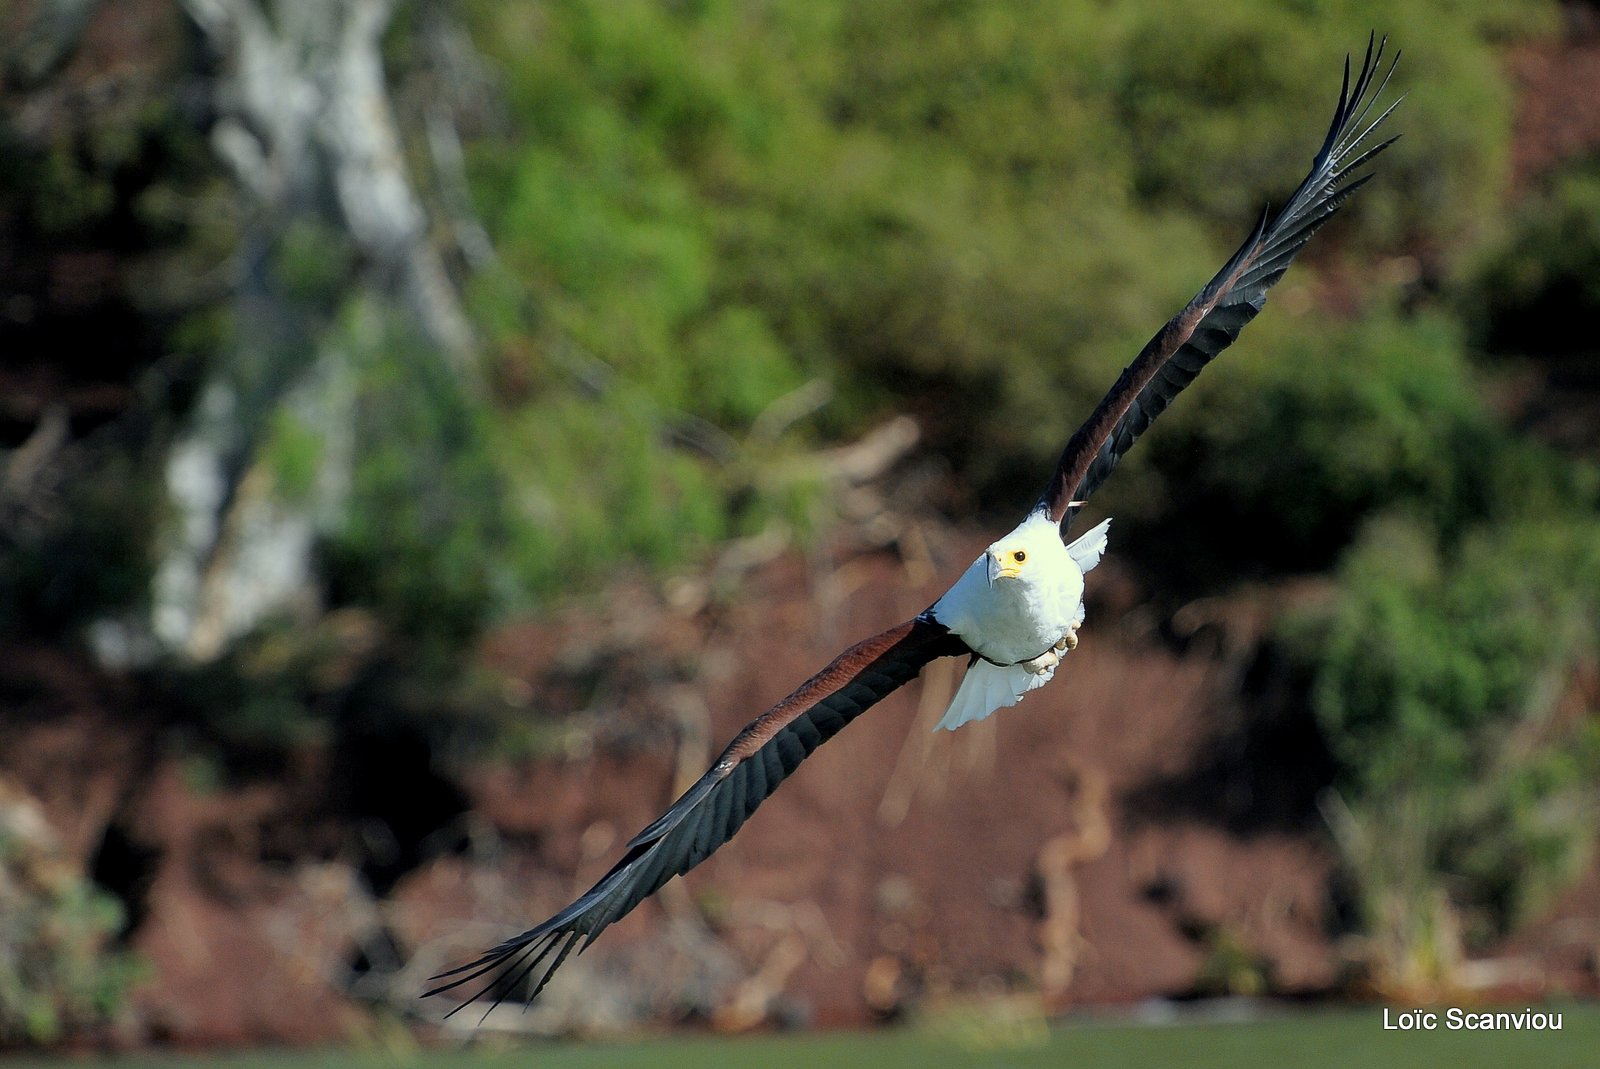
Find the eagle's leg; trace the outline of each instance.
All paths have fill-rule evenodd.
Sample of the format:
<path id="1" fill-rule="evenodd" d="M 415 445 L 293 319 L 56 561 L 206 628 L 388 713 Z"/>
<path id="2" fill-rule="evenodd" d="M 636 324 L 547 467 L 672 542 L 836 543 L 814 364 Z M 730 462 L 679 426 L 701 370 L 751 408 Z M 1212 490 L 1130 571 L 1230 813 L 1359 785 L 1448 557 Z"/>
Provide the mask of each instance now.
<path id="1" fill-rule="evenodd" d="M 1037 675 L 1050 671 L 1059 665 L 1061 658 L 1065 653 L 1076 649 L 1078 644 L 1077 630 L 1080 624 L 1074 623 L 1063 637 L 1055 643 L 1053 647 L 1036 657 L 1021 663 L 1030 674 Z"/>
<path id="2" fill-rule="evenodd" d="M 1061 656 L 1058 645 L 1034 658 L 1021 662 L 1022 666 L 1032 675 L 1040 675 L 1052 670 L 1059 664 Z"/>

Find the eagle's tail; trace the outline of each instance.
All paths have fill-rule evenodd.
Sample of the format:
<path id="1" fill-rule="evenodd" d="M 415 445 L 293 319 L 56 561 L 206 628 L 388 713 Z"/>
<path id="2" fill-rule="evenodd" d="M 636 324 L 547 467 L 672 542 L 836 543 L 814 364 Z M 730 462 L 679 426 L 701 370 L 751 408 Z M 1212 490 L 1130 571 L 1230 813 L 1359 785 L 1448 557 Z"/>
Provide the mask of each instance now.
<path id="1" fill-rule="evenodd" d="M 968 722 L 984 719 L 998 709 L 1016 705 L 1026 693 L 1048 682 L 1054 674 L 1054 667 L 1037 674 L 1031 673 L 1021 665 L 1000 666 L 979 658 L 971 663 L 946 713 L 935 729 L 953 730 Z"/>

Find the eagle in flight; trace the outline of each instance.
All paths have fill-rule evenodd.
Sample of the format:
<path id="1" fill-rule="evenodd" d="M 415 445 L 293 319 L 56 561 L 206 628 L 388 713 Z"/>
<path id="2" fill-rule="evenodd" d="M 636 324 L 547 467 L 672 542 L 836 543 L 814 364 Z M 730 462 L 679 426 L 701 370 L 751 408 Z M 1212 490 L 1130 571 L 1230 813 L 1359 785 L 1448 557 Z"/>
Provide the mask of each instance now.
<path id="1" fill-rule="evenodd" d="M 856 644 L 744 728 L 698 781 L 626 846 L 624 855 L 591 889 L 553 917 L 487 951 L 478 959 L 439 975 L 426 996 L 481 983 L 452 1013 L 487 995 L 492 1009 L 513 993 L 532 1001 L 563 962 L 675 876 L 688 872 L 732 838 L 745 821 L 814 750 L 939 657 L 968 657 L 967 673 L 939 727 L 952 729 L 1012 704 L 1051 679 L 1062 657 L 1076 646 L 1083 610 L 1084 573 L 1097 563 L 1106 545 L 1108 520 L 1068 545 L 1063 537 L 1074 516 L 1136 440 L 1213 358 L 1261 311 L 1270 290 L 1315 231 L 1373 176 L 1350 177 L 1396 139 L 1368 142 L 1400 100 L 1367 119 L 1393 74 L 1398 54 L 1378 80 L 1385 42 L 1369 40 L 1363 63 L 1352 84 L 1350 58 L 1330 127 L 1307 177 L 1277 211 L 1268 206 L 1248 237 L 1210 282 L 1148 342 L 1068 443 L 1044 492 L 1020 526 L 992 544 L 932 606 L 914 618 Z"/>

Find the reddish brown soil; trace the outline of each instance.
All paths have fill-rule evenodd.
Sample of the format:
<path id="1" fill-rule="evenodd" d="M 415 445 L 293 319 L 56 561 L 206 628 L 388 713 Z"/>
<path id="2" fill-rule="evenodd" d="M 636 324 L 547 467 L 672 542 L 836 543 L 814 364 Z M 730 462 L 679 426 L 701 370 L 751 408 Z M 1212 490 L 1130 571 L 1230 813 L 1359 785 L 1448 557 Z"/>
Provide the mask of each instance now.
<path id="1" fill-rule="evenodd" d="M 806 957 L 784 990 L 828 1023 L 860 1022 L 869 1011 L 863 987 L 869 963 L 887 956 L 915 991 L 930 993 L 1034 986 L 1041 961 L 1039 859 L 1045 844 L 1103 818 L 1113 829 L 1108 849 L 1070 869 L 1082 906 L 1075 976 L 1052 1002 L 1121 1001 L 1190 990 L 1206 951 L 1196 932 L 1227 932 L 1260 955 L 1286 989 L 1316 989 L 1333 981 L 1333 964 L 1325 931 L 1327 858 L 1315 836 L 1282 832 L 1236 835 L 1197 814 L 1134 820 L 1123 808 L 1123 795 L 1190 770 L 1215 728 L 1209 710 L 1225 704 L 1238 681 L 1225 662 L 1208 657 L 1180 658 L 1122 632 L 1137 626 L 1138 612 L 1102 605 L 1089 635 L 1053 685 L 1005 714 L 956 733 L 930 734 L 957 674 L 955 662 L 940 663 L 818 752 L 724 850 L 686 880 L 696 900 L 716 902 L 724 936 L 757 966 L 786 933 L 783 918 L 811 917 Z M 887 553 L 848 558 L 814 590 L 796 556 L 757 572 L 705 641 L 705 669 L 686 686 L 705 697 L 717 745 L 847 642 L 915 614 L 981 544 L 937 536 L 937 567 L 920 581 Z M 505 833 L 536 843 L 539 860 L 578 877 L 508 903 L 497 937 L 545 917 L 608 867 L 622 841 L 662 810 L 674 794 L 671 762 L 662 755 L 627 759 L 599 751 L 566 763 L 500 770 L 476 785 L 478 810 Z M 540 671 L 575 641 L 572 631 L 530 627 L 500 634 L 494 660 L 538 685 Z M 681 646 L 703 623 L 629 600 L 635 611 L 652 615 L 668 646 Z M 644 920 L 609 934 L 593 953 L 611 955 L 661 921 L 661 911 L 646 905 Z M 1086 782 L 1110 789 L 1103 810 L 1085 811 Z M 415 937 L 449 934 L 443 918 Z M 703 750 L 692 766 L 698 774 L 712 754 Z"/>
<path id="2" fill-rule="evenodd" d="M 829 1024 L 856 1023 L 927 997 L 1040 987 L 1048 944 L 1071 977 L 1045 993 L 1051 1006 L 1188 992 L 1215 936 L 1224 933 L 1260 957 L 1281 989 L 1318 989 L 1334 978 L 1325 931 L 1327 858 L 1316 835 L 1294 830 L 1229 831 L 1201 807 L 1150 807 L 1141 792 L 1201 765 L 1238 680 L 1227 657 L 1178 657 L 1147 640 L 1130 583 L 1106 564 L 1086 638 L 1055 683 L 1016 709 L 954 734 L 928 732 L 948 697 L 955 663 L 935 667 L 818 752 L 724 850 L 672 891 L 618 925 L 550 988 L 551 1000 L 586 998 L 602 982 L 630 996 L 611 1023 L 690 1011 L 723 1014 L 752 974 L 778 975 L 771 997 L 720 1024 L 755 1024 L 773 1012 Z M 825 571 L 793 552 L 752 572 L 720 608 L 680 609 L 640 588 L 613 592 L 601 607 L 497 634 L 486 656 L 527 688 L 530 717 L 559 717 L 541 699 L 570 699 L 573 667 L 602 652 L 623 682 L 586 702 L 593 747 L 566 756 L 502 762 L 464 774 L 479 851 L 439 858 L 402 879 L 387 900 L 376 901 L 315 826 L 316 798 L 329 790 L 315 755 L 276 782 L 228 789 L 194 782 L 190 766 L 155 749 L 159 716 L 138 691 L 54 650 L 12 648 L 0 663 L 0 684 L 13 699 L 0 723 L 3 763 L 39 800 L 87 866 L 110 828 L 148 854 L 133 942 L 151 969 L 136 998 L 140 1036 L 206 1043 L 330 1041 L 366 1027 L 366 1012 L 342 993 L 355 955 L 384 924 L 414 967 L 377 996 L 409 1007 L 423 976 L 554 911 L 610 864 L 622 842 L 671 800 L 681 771 L 699 772 L 736 729 L 852 639 L 916 613 L 980 543 L 925 528 L 934 566 L 909 567 L 891 553 L 843 547 Z M 687 1003 L 670 989 L 675 968 L 704 981 Z M 666 919 L 715 933 L 686 945 Z M 1048 843 L 1072 860 L 1047 872 Z M 580 1015 L 554 1026 L 604 1026 Z"/>
<path id="3" fill-rule="evenodd" d="M 1563 9 L 1568 28 L 1562 39 L 1521 48 L 1512 57 L 1511 69 L 1519 90 L 1513 157 L 1514 180 L 1519 187 L 1562 161 L 1600 149 L 1600 7 L 1574 2 Z"/>
<path id="4" fill-rule="evenodd" d="M 1211 636 L 1180 656 L 1152 638 L 1136 585 L 1110 561 L 1099 570 L 1088 630 L 1055 682 L 1016 708 L 956 733 L 929 733 L 954 683 L 954 664 L 937 665 L 822 748 L 719 854 L 615 927 L 553 982 L 541 1011 L 494 1022 L 545 1029 L 607 1029 L 696 1014 L 733 1028 L 779 1019 L 855 1025 L 939 999 L 1029 991 L 1045 1010 L 1230 988 L 1320 992 L 1336 985 L 1340 956 L 1329 935 L 1331 859 L 1305 793 L 1284 786 L 1318 782 L 1320 756 L 1289 730 L 1239 755 L 1241 675 L 1263 611 L 1259 597 L 1188 609 L 1179 618 Z M 472 849 L 427 861 L 375 899 L 314 818 L 329 769 L 315 753 L 274 782 L 227 789 L 197 784 L 186 764 L 153 749 L 155 716 L 135 689 L 50 650 L 16 650 L 0 663 L 0 686 L 15 699 L 0 725 L 5 767 L 39 799 L 85 861 L 96 853 L 108 824 L 152 855 L 133 944 L 151 966 L 126 1037 L 212 1044 L 332 1042 L 373 1028 L 367 998 L 414 1010 L 424 977 L 556 911 L 612 863 L 623 841 L 656 815 L 739 727 L 846 643 L 919 611 L 983 540 L 924 525 L 912 541 L 932 548 L 917 566 L 885 551 L 844 544 L 821 556 L 790 553 L 753 571 L 714 606 L 622 587 L 591 608 L 500 631 L 485 650 L 531 718 L 557 722 L 582 708 L 571 735 L 551 734 L 562 755 L 496 762 L 462 772 Z M 1485 975 L 1518 991 L 1593 989 L 1594 875 L 1501 953 Z M 384 931 L 400 970 L 350 997 L 350 965 Z M 599 656 L 621 682 L 587 696 L 573 682 Z M 1317 597 L 1315 585 L 1270 596 Z M 1217 972 L 1243 955 L 1246 974 Z"/>

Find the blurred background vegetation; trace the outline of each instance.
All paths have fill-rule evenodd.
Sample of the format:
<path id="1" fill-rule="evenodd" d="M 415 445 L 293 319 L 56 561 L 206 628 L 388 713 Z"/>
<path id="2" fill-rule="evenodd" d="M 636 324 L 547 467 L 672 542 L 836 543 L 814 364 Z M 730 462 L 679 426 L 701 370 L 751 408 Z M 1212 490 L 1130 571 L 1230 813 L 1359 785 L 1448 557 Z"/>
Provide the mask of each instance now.
<path id="1" fill-rule="evenodd" d="M 158 688 L 166 739 L 216 774 L 272 766 L 305 740 L 400 739 L 451 752 L 480 752 L 513 730 L 467 655 L 497 622 L 582 601 L 615 580 L 693 568 L 730 540 L 775 531 L 803 546 L 837 523 L 838 505 L 813 457 L 908 412 L 942 473 L 924 507 L 950 520 L 1003 524 L 1031 499 L 1065 437 L 1143 341 L 1226 257 L 1263 204 L 1293 188 L 1321 136 L 1340 58 L 1375 26 L 1402 45 L 1400 142 L 1371 185 L 1275 290 L 1268 311 L 1131 456 L 1097 503 L 1119 518 L 1118 546 L 1159 610 L 1316 572 L 1331 594 L 1280 619 L 1268 637 L 1333 760 L 1321 803 L 1373 984 L 1401 993 L 1446 987 L 1462 955 L 1533 916 L 1590 858 L 1600 773 L 1595 667 L 1600 653 L 1600 437 L 1517 402 L 1531 369 L 1592 367 L 1600 287 L 1600 155 L 1513 183 L 1510 50 L 1560 34 L 1563 9 L 1544 0 L 1239 0 L 1168 3 L 734 0 L 344 0 L 319 7 L 217 0 L 135 5 L 94 31 L 94 3 L 6 4 L 6 110 L 0 124 L 0 468 L 0 635 L 85 649 Z M 0 827 L 0 890 L 61 906 L 83 937 L 5 936 L 51 961 L 28 992 L 0 965 L 0 1037 L 45 1041 L 82 1022 L 122 979 L 86 986 L 77 956 L 117 924 L 91 889 L 22 880 L 11 829 Z M 111 49 L 104 39 L 137 22 L 148 35 Z M 345 113 L 378 116 L 364 133 L 341 125 Z"/>

